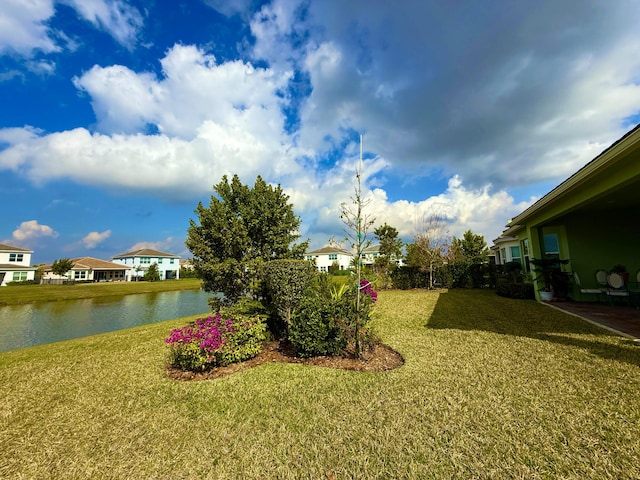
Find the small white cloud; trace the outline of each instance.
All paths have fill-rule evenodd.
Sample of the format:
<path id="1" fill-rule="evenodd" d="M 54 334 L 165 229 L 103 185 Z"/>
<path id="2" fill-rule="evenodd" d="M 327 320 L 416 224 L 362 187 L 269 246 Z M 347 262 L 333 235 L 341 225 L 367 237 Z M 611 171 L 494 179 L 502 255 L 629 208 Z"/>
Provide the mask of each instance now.
<path id="1" fill-rule="evenodd" d="M 91 232 L 85 236 L 82 240 L 83 245 L 87 248 L 92 249 L 96 247 L 100 243 L 109 238 L 111 234 L 111 230 L 107 230 L 103 232 Z"/>
<path id="2" fill-rule="evenodd" d="M 91 23 L 96 27 L 102 29 L 111 35 L 121 44 L 130 47 L 134 45 L 137 39 L 138 31 L 143 27 L 143 18 L 137 9 L 119 0 L 61 0 L 76 10 L 81 17 Z"/>
<path id="3" fill-rule="evenodd" d="M 135 251 L 143 249 L 151 249 L 161 251 L 168 253 L 174 253 L 169 250 L 175 247 L 175 240 L 171 237 L 169 237 L 164 240 L 158 241 L 145 241 L 139 242 L 130 247 L 127 251 Z"/>
<path id="4" fill-rule="evenodd" d="M 39 224 L 37 220 L 29 220 L 21 223 L 19 227 L 12 233 L 12 238 L 19 242 L 27 242 L 42 237 L 49 237 L 56 238 L 59 234 L 49 226 Z"/>

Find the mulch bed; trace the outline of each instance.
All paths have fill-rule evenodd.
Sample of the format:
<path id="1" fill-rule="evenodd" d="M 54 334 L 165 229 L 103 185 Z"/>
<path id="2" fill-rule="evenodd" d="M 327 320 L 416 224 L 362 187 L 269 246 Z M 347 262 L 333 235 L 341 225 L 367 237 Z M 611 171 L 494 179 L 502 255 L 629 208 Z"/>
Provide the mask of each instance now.
<path id="1" fill-rule="evenodd" d="M 250 368 L 268 363 L 279 362 L 303 364 L 330 368 L 369 372 L 378 372 L 390 370 L 400 367 L 404 364 L 404 360 L 400 354 L 384 344 L 377 344 L 372 351 L 365 352 L 362 359 L 358 359 L 351 355 L 339 357 L 331 357 L 325 356 L 306 358 L 301 358 L 294 356 L 291 347 L 283 342 L 273 341 L 266 343 L 261 353 L 255 357 L 246 361 L 223 367 L 219 367 L 203 372 L 190 372 L 167 366 L 167 374 L 170 379 L 185 381 L 196 381 L 216 379 Z"/>

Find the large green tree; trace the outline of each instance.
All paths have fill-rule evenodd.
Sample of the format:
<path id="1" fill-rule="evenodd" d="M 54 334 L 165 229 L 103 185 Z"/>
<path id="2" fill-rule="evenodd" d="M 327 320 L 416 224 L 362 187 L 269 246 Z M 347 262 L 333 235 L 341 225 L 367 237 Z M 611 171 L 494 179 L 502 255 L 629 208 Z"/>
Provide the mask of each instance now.
<path id="1" fill-rule="evenodd" d="M 270 260 L 292 258 L 301 260 L 309 242 L 294 243 L 300 236 L 298 232 L 300 220 L 294 213 L 292 204 L 288 203 L 289 198 L 279 186 L 273 187 L 258 176 L 253 187 L 242 184 L 238 176 L 234 175 L 230 183 L 226 174 L 219 184 L 213 187 L 214 193 L 207 208 L 200 201 L 195 211 L 198 220 L 190 220 L 186 244 L 193 255 L 192 263 L 197 274 L 203 281 L 204 290 L 210 292 L 222 292 L 230 301 L 235 301 L 242 295 L 248 292 L 258 277 L 261 265 Z"/>
<path id="2" fill-rule="evenodd" d="M 458 287 L 466 287 L 470 286 L 476 288 L 485 286 L 486 282 L 485 277 L 489 251 L 482 235 L 474 234 L 471 230 L 467 230 L 460 239 L 453 237 L 448 254 L 448 268 L 451 280 L 451 286 Z"/>
<path id="3" fill-rule="evenodd" d="M 383 283 L 382 287 L 387 288 L 390 283 L 390 274 L 397 265 L 396 260 L 402 257 L 403 242 L 398 237 L 398 233 L 397 229 L 385 223 L 385 224 L 373 230 L 379 244 L 379 256 L 374 261 L 374 266 L 380 275 Z"/>
<path id="4" fill-rule="evenodd" d="M 64 276 L 74 267 L 74 263 L 71 259 L 67 258 L 64 258 L 56 260 L 52 263 L 51 269 L 52 273 L 60 276 Z"/>
<path id="5" fill-rule="evenodd" d="M 452 241 L 450 253 L 454 260 L 463 259 L 467 261 L 471 264 L 480 264 L 485 263 L 488 259 L 488 255 L 489 251 L 485 240 L 482 235 L 474 234 L 471 230 L 467 230 L 461 239 L 459 239 L 454 236 Z"/>

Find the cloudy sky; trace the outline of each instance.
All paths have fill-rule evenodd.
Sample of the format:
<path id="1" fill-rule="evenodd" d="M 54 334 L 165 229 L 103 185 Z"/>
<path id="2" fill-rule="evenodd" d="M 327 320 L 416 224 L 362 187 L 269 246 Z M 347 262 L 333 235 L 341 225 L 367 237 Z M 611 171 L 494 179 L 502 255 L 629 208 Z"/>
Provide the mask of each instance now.
<path id="1" fill-rule="evenodd" d="M 426 218 L 436 214 L 446 218 L 449 235 L 461 236 L 468 228 L 491 242 L 511 218 L 593 158 L 640 121 L 640 3 L 634 0 L 453 1 L 275 0 L 268 2 L 245 0 L 0 0 L 0 242 L 35 250 L 33 264 L 83 255 L 105 258 L 137 248 L 150 247 L 189 257 L 183 241 L 198 200 L 208 203 L 213 187 L 225 175 L 237 174 L 251 186 L 257 175 L 284 188 L 302 221 L 301 233 L 315 248 L 344 235 L 339 205 L 351 199 L 359 154 L 359 134 L 364 136 L 363 180 L 370 215 L 397 228 L 408 242 Z"/>

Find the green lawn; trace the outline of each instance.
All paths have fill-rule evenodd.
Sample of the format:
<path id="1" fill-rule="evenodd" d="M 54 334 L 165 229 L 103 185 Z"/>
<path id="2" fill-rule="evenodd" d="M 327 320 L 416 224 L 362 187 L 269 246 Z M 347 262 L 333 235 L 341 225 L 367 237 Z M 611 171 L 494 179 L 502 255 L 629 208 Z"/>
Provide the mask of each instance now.
<path id="1" fill-rule="evenodd" d="M 293 364 L 269 364 L 212 381 L 184 383 L 168 380 L 164 373 L 165 348 L 163 342 L 170 329 L 186 322 L 186 318 L 67 342 L 0 354 L 0 478 L 143 478 L 164 479 L 205 478 L 334 478 L 640 478 L 640 345 L 535 302 L 506 299 L 486 291 L 408 292 L 380 292 L 375 324 L 384 341 L 404 355 L 405 366 L 385 373 L 350 372 Z"/>
<path id="2" fill-rule="evenodd" d="M 71 285 L 25 285 L 0 287 L 0 306 L 73 299 L 114 296 L 163 291 L 199 289 L 202 282 L 198 279 L 182 279 L 180 280 L 170 280 L 155 282 L 116 282 L 94 283 L 79 283 Z"/>

